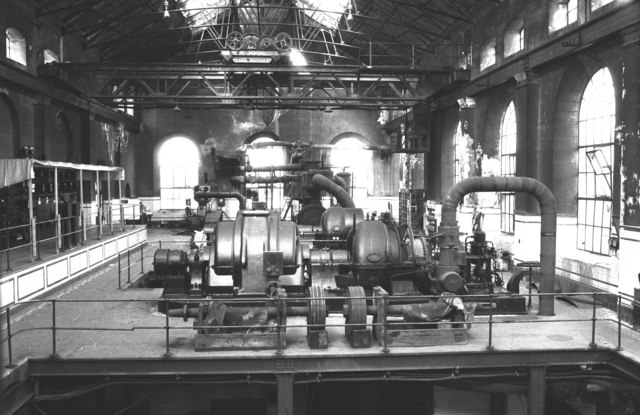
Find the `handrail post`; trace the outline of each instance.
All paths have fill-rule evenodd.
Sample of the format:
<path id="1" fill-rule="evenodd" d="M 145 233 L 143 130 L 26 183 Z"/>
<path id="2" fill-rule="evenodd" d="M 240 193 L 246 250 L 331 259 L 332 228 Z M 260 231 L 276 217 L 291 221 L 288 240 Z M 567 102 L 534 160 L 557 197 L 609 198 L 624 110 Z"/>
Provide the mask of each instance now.
<path id="1" fill-rule="evenodd" d="M 125 211 L 124 206 L 121 202 L 120 206 L 120 210 L 121 226 L 121 231 L 124 231 L 125 229 L 125 216 L 124 218 Z"/>
<path id="2" fill-rule="evenodd" d="M 283 352 L 281 345 L 281 337 L 282 335 L 281 330 L 281 326 L 280 322 L 282 321 L 282 317 L 281 312 L 283 310 L 282 305 L 282 299 L 278 296 L 276 300 L 277 304 L 276 309 L 277 310 L 276 315 L 276 343 L 277 347 L 276 354 L 280 356 Z"/>
<path id="3" fill-rule="evenodd" d="M 595 339 L 596 325 L 596 294 L 594 291 L 592 295 L 593 299 L 593 303 L 592 324 L 592 339 L 590 345 L 589 343 L 589 347 L 594 348 L 598 347 L 597 346 Z"/>
<path id="4" fill-rule="evenodd" d="M 56 253 L 59 253 L 62 249 L 62 239 L 61 220 L 61 215 L 56 213 Z"/>
<path id="5" fill-rule="evenodd" d="M 10 233 L 8 229 L 6 231 L 6 244 L 7 248 L 6 253 L 7 266 L 6 271 L 10 271 L 11 270 L 10 263 Z"/>
<path id="6" fill-rule="evenodd" d="M 127 251 L 127 271 L 128 277 L 127 281 L 130 285 L 131 281 L 131 277 L 130 272 L 131 267 L 130 258 L 130 254 L 131 250 L 129 248 Z"/>
<path id="7" fill-rule="evenodd" d="M 121 281 L 121 255 L 122 254 L 118 253 L 118 289 L 120 289 L 122 288 Z"/>
<path id="8" fill-rule="evenodd" d="M 166 350 L 164 356 L 166 357 L 170 357 L 171 353 L 169 347 L 170 336 L 169 331 L 170 331 L 169 318 L 169 300 L 165 298 L 165 309 L 166 315 L 165 322 L 166 340 L 165 338 Z"/>
<path id="9" fill-rule="evenodd" d="M 32 217 L 30 223 L 31 241 L 32 247 L 31 254 L 32 252 L 31 258 L 32 262 L 34 261 L 36 257 L 40 259 L 38 250 L 39 251 L 37 239 L 37 219 L 34 217 Z"/>
<path id="10" fill-rule="evenodd" d="M 622 337 L 621 332 L 622 334 L 622 299 L 621 295 L 618 294 L 618 307 L 617 312 L 618 316 L 618 338 L 617 349 L 615 350 L 621 351 L 622 349 L 621 341 Z"/>
<path id="11" fill-rule="evenodd" d="M 389 353 L 388 340 L 388 324 L 387 311 L 389 308 L 389 296 L 387 292 L 383 292 L 381 299 L 381 307 L 382 313 L 378 314 L 379 319 L 382 324 L 381 331 L 381 337 L 382 353 Z M 366 297 L 365 299 L 365 305 L 366 303 Z"/>
<path id="12" fill-rule="evenodd" d="M 494 350 L 494 347 L 492 343 L 493 318 L 493 298 L 492 293 L 489 293 L 489 302 L 490 300 L 489 307 L 489 335 L 488 344 L 486 348 L 488 350 Z"/>
<path id="13" fill-rule="evenodd" d="M 140 244 L 140 259 L 141 269 L 140 273 L 143 274 L 144 274 L 144 263 L 143 259 L 144 249 L 143 244 Z"/>
<path id="14" fill-rule="evenodd" d="M 49 356 L 52 358 L 57 358 L 58 356 L 56 346 L 57 348 L 57 338 L 56 315 L 56 301 L 57 300 L 53 299 L 51 300 L 52 304 L 52 354 Z"/>
<path id="15" fill-rule="evenodd" d="M 12 348 L 12 338 L 11 327 L 10 308 L 6 308 L 6 317 L 7 335 L 8 357 L 8 364 L 5 366 L 8 368 L 14 368 L 17 366 L 13 363 Z"/>
<path id="16" fill-rule="evenodd" d="M 85 246 L 86 236 L 86 230 L 85 225 L 86 227 L 84 216 L 84 212 L 82 207 L 81 206 L 80 213 L 81 211 L 80 217 L 80 221 L 82 230 L 81 230 L 80 234 L 81 242 L 81 246 Z"/>

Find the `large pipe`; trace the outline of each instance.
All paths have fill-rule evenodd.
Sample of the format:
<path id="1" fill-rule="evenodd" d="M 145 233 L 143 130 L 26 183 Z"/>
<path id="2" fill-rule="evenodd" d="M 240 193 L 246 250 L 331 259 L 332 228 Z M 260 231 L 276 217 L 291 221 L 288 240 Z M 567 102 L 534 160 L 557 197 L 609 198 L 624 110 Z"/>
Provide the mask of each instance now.
<path id="1" fill-rule="evenodd" d="M 246 166 L 241 166 L 240 169 L 241 171 L 252 172 L 259 172 L 282 171 L 296 171 L 303 170 L 304 166 L 301 164 L 282 164 L 284 165 L 264 166 L 256 167 L 248 165 Z"/>
<path id="2" fill-rule="evenodd" d="M 333 177 L 333 181 L 346 191 L 348 192 L 348 186 L 345 180 L 341 177 L 337 175 L 336 175 Z"/>
<path id="3" fill-rule="evenodd" d="M 315 187 L 319 189 L 324 190 L 334 196 L 340 205 L 345 208 L 354 208 L 355 204 L 347 191 L 337 184 L 330 179 L 320 174 L 315 174 L 312 178 L 312 183 Z"/>
<path id="4" fill-rule="evenodd" d="M 523 177 L 475 177 L 465 179 L 459 182 L 451 188 L 444 198 L 442 209 L 442 223 L 443 231 L 447 232 L 457 227 L 456 214 L 458 205 L 465 195 L 474 192 L 488 192 L 492 191 L 507 192 L 524 192 L 533 195 L 539 202 L 541 213 L 541 237 L 540 248 L 541 278 L 540 293 L 553 295 L 555 288 L 556 236 L 557 209 L 555 199 L 550 190 L 543 184 L 535 179 Z M 540 297 L 539 310 L 539 315 L 548 316 L 554 315 L 554 295 Z M 450 249 L 453 247 L 449 246 L 444 249 Z"/>
<path id="5" fill-rule="evenodd" d="M 228 198 L 234 198 L 238 200 L 240 206 L 240 210 L 246 210 L 246 199 L 241 193 L 237 192 L 195 192 L 194 197 L 197 201 L 199 199 Z"/>

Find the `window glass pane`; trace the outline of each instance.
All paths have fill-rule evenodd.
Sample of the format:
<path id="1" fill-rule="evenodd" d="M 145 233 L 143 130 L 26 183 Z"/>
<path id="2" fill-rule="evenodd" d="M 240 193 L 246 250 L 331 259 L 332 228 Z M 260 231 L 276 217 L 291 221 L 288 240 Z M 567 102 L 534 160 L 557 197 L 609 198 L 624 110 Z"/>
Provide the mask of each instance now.
<path id="1" fill-rule="evenodd" d="M 604 68 L 594 74 L 586 87 L 580 104 L 579 117 L 578 182 L 578 247 L 595 253 L 608 254 L 608 241 L 611 231 L 611 195 L 613 151 L 613 140 L 615 128 L 615 93 L 612 79 L 608 70 Z M 584 231 L 580 230 L 584 223 Z"/>
<path id="2" fill-rule="evenodd" d="M 27 49 L 26 40 L 24 36 L 17 30 L 9 27 L 6 31 L 6 56 L 7 58 L 26 66 L 27 64 Z"/>
<path id="3" fill-rule="evenodd" d="M 500 148 L 501 170 L 501 175 L 507 177 L 515 176 L 516 172 L 516 153 L 517 131 L 515 106 L 512 100 L 507 107 L 503 116 L 500 131 Z M 501 231 L 507 233 L 513 233 L 515 221 L 515 196 L 511 193 L 503 193 L 501 207 Z"/>

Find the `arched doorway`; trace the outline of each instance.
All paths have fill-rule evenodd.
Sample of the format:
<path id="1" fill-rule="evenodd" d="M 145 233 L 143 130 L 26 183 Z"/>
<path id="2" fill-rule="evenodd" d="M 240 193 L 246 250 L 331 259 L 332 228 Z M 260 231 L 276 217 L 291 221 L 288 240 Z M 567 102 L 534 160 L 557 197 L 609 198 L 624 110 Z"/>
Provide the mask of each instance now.
<path id="1" fill-rule="evenodd" d="M 160 173 L 160 209 L 183 209 L 189 205 L 193 199 L 193 187 L 198 184 L 198 173 L 200 165 L 200 151 L 196 144 L 190 139 L 184 136 L 175 136 L 162 143 L 158 153 L 158 165 Z"/>
<path id="2" fill-rule="evenodd" d="M 369 189 L 373 189 L 373 151 L 367 149 L 367 142 L 363 139 L 354 135 L 346 135 L 348 136 L 339 137 L 333 141 L 334 147 L 331 151 L 331 166 L 335 174 L 336 173 L 345 171 L 352 174 L 352 196 L 356 206 L 366 206 L 369 193 Z"/>
<path id="3" fill-rule="evenodd" d="M 287 150 L 285 146 L 278 145 L 279 138 L 272 133 L 264 132 L 254 134 L 245 141 L 246 146 L 245 150 L 246 164 L 256 168 L 269 168 L 287 163 Z M 277 177 L 283 173 L 279 171 L 262 171 L 252 173 L 252 176 L 256 178 L 254 183 L 247 183 L 246 188 L 252 195 L 252 199 L 266 203 L 266 208 L 280 210 L 284 209 L 285 201 L 284 188 L 282 183 L 269 182 L 271 176 Z"/>

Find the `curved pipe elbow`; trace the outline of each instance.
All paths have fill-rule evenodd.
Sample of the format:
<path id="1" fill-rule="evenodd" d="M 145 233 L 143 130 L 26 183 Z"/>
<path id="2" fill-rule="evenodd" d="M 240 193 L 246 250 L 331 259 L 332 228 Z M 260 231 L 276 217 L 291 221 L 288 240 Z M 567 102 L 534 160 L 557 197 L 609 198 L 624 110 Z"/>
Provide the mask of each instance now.
<path id="1" fill-rule="evenodd" d="M 335 197 L 340 205 L 345 208 L 354 208 L 355 205 L 351 197 L 346 190 L 339 185 L 335 183 L 335 182 L 320 174 L 315 174 L 312 178 L 311 183 L 317 188 L 325 191 Z"/>

